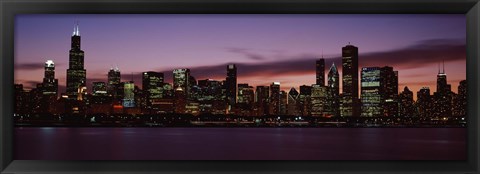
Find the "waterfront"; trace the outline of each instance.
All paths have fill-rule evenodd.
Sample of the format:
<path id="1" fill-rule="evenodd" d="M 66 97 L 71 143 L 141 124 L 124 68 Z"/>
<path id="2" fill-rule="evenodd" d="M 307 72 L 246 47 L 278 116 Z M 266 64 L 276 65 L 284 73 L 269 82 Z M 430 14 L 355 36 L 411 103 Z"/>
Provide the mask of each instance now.
<path id="1" fill-rule="evenodd" d="M 175 160 L 462 160 L 466 159 L 466 140 L 467 132 L 466 128 L 88 128 L 34 127 L 15 127 L 14 158 L 18 160 Z"/>

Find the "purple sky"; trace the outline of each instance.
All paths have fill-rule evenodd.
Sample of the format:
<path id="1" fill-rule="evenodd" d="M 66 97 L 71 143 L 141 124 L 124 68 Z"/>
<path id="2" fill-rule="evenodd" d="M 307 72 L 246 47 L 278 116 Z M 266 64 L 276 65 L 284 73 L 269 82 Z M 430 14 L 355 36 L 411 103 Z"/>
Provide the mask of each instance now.
<path id="1" fill-rule="evenodd" d="M 238 63 L 238 83 L 248 83 L 252 85 L 267 85 L 274 81 L 279 81 L 283 90 L 305 84 L 309 85 L 315 83 L 314 61 L 323 55 L 327 60 L 327 71 L 333 60 L 341 72 L 341 48 L 349 42 L 359 48 L 359 66 L 392 66 L 399 71 L 400 91 L 406 85 L 416 93 L 421 86 L 429 86 L 434 93 L 438 64 L 444 60 L 449 82 L 456 93 L 459 80 L 466 79 L 466 48 L 466 20 L 464 15 L 311 15 L 137 15 L 53 15 L 17 15 L 15 26 L 15 83 L 22 83 L 28 89 L 43 78 L 43 63 L 48 59 L 52 59 L 56 64 L 56 76 L 59 80 L 60 92 L 64 92 L 66 70 L 68 66 L 68 54 L 74 21 L 79 21 L 82 40 L 82 48 L 85 52 L 85 63 L 89 89 L 92 81 L 106 81 L 106 74 L 111 67 L 116 66 L 120 68 L 124 80 L 130 79 L 132 72 L 136 83 L 141 87 L 140 71 L 156 71 L 165 72 L 167 81 L 171 81 L 171 71 L 175 68 L 190 68 L 197 80 L 208 78 L 222 80 L 226 75 L 225 63 Z"/>

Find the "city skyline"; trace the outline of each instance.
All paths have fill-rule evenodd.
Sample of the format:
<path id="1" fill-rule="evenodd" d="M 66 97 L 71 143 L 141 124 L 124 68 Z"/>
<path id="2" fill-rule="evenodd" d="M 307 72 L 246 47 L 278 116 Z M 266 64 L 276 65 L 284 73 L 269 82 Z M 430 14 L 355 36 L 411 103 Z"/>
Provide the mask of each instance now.
<path id="1" fill-rule="evenodd" d="M 126 58 L 117 64 L 122 74 L 122 81 L 128 81 L 132 79 L 141 88 L 141 72 L 152 71 L 165 73 L 165 82 L 172 83 L 172 70 L 179 68 L 189 68 L 192 74 L 197 80 L 208 79 L 222 80 L 225 76 L 225 68 L 227 64 L 235 63 L 238 69 L 238 83 L 247 83 L 253 86 L 268 85 L 272 82 L 277 81 L 281 83 L 281 89 L 288 92 L 292 86 L 298 90 L 299 86 L 315 84 L 315 60 L 324 57 L 327 69 L 334 61 L 342 78 L 342 71 L 340 54 L 343 45 L 335 49 L 331 49 L 319 47 L 317 51 L 299 56 L 300 58 L 287 60 L 292 54 L 268 50 L 282 56 L 275 61 L 269 60 L 272 56 L 265 56 L 261 50 L 259 55 L 257 51 L 263 48 L 255 49 L 238 48 L 234 45 L 232 46 L 224 45 L 223 52 L 231 53 L 230 57 L 239 58 L 236 62 L 228 59 L 211 63 L 209 59 L 204 59 L 202 63 L 191 61 L 196 64 L 190 68 L 188 64 L 192 59 L 188 57 L 185 58 L 186 65 L 174 67 L 177 59 L 161 58 L 157 60 L 164 68 L 133 67 L 142 68 L 136 70 L 121 63 L 128 63 L 134 65 L 143 59 L 138 58 L 130 59 Z M 382 66 L 393 66 L 399 73 L 399 90 L 406 86 L 416 93 L 422 86 L 427 86 L 434 91 L 436 82 L 436 75 L 438 64 L 445 60 L 448 81 L 452 86 L 452 91 L 456 92 L 459 81 L 465 79 L 465 52 L 464 31 L 460 32 L 453 32 L 442 39 L 420 39 L 411 43 L 405 42 L 403 47 L 398 44 L 390 44 L 390 49 L 383 48 L 390 51 L 374 50 L 370 44 L 362 44 L 353 38 L 347 40 L 353 42 L 352 44 L 359 47 L 359 73 L 362 67 Z M 22 31 L 28 30 L 19 26 L 26 25 L 21 22 L 22 16 L 18 19 L 15 46 L 16 50 L 15 83 L 24 84 L 27 89 L 32 87 L 32 84 L 40 83 L 41 77 L 38 72 L 43 71 L 43 63 L 48 59 L 55 60 L 59 89 L 59 93 L 65 92 L 65 68 L 68 64 L 68 54 L 64 49 L 60 53 L 45 54 L 62 56 L 29 57 L 29 51 L 24 52 L 20 50 L 30 47 L 39 40 L 30 38 L 27 46 L 21 44 L 24 37 Z M 115 64 L 102 63 L 103 59 L 95 59 L 96 51 L 88 44 L 101 45 L 109 42 L 103 40 L 96 43 L 89 41 L 89 37 L 96 37 L 88 20 L 83 20 L 80 14 L 80 35 L 85 34 L 82 38 L 82 48 L 85 52 L 85 69 L 87 69 L 87 88 L 90 92 L 93 80 L 107 82 L 107 74 L 110 67 L 115 67 Z M 417 20 L 437 20 L 450 21 L 449 24 L 466 22 L 461 16 L 435 15 L 426 15 Z M 56 35 L 66 38 L 66 34 L 71 34 L 73 24 L 73 20 L 69 20 L 69 31 L 56 33 Z M 173 15 L 174 18 L 195 18 L 191 16 Z M 248 20 L 237 16 L 226 15 L 237 20 Z M 272 20 L 276 17 L 264 16 L 265 20 Z M 223 17 L 200 16 L 199 18 L 219 18 Z M 401 18 L 402 15 L 390 15 L 391 18 Z M 283 16 L 279 16 L 286 21 L 293 20 Z M 165 65 L 162 61 L 175 61 Z M 126 39 L 136 34 L 125 35 Z M 373 15 L 367 16 L 371 18 L 380 18 Z M 25 21 L 35 17 L 27 16 Z M 453 28 L 463 27 L 465 25 L 453 26 Z M 157 65 L 156 63 L 149 63 L 151 67 Z M 64 46 L 51 43 L 46 45 Z M 312 19 L 307 14 L 303 18 Z M 342 93 L 342 83 L 340 83 L 340 93 Z M 412 61 L 418 63 L 418 65 L 412 65 Z M 71 18 L 67 16 L 61 21 Z M 408 20 L 412 15 L 406 15 Z M 389 44 L 379 44 L 385 47 Z M 37 48 L 30 51 L 35 53 Z M 292 48 L 297 53 L 305 50 L 298 51 Z M 104 51 L 109 53 L 109 48 Z M 106 56 L 107 61 L 111 56 Z M 365 15 L 357 18 L 365 18 Z M 438 27 L 438 24 L 430 27 Z M 82 27 L 86 28 L 84 33 Z M 139 46 L 146 45 L 140 43 Z M 193 50 L 198 48 L 193 46 Z M 406 57 L 398 60 L 402 56 Z"/>

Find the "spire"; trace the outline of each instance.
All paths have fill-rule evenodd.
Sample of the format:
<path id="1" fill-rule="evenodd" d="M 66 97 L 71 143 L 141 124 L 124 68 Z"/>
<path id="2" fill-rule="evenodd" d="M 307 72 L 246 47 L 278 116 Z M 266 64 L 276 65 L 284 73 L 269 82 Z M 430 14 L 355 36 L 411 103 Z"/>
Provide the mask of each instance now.
<path id="1" fill-rule="evenodd" d="M 335 62 L 333 62 L 330 68 L 330 71 L 335 72 L 337 72 L 337 68 L 335 64 L 333 63 Z"/>
<path id="2" fill-rule="evenodd" d="M 75 21 L 74 26 L 74 30 L 72 36 L 80 36 L 79 29 L 79 22 L 77 21 Z"/>

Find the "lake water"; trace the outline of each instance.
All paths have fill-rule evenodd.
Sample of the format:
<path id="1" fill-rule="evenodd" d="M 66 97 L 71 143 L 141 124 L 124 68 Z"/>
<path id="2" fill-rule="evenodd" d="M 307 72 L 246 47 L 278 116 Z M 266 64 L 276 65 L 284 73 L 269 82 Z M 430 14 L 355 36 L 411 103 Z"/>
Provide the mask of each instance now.
<path id="1" fill-rule="evenodd" d="M 84 128 L 16 127 L 14 133 L 14 158 L 25 160 L 465 160 L 467 155 L 466 144 L 467 128 Z"/>

